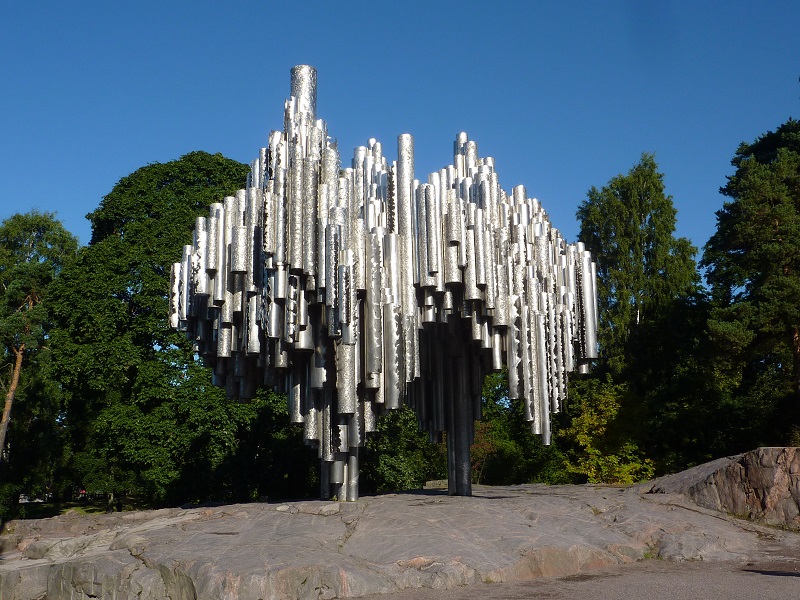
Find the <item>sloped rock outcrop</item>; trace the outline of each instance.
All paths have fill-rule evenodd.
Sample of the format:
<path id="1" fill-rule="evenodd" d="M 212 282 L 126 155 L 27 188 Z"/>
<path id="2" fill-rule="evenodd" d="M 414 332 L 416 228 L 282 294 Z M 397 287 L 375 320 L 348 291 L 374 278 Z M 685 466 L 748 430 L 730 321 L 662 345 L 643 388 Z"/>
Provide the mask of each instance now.
<path id="1" fill-rule="evenodd" d="M 669 475 L 654 481 L 650 490 L 654 493 L 681 493 L 700 506 L 772 525 L 800 531 L 800 447 L 763 447 L 752 451 L 706 463 L 674 475 Z"/>
<path id="2" fill-rule="evenodd" d="M 743 563 L 767 552 L 800 555 L 800 534 L 765 527 L 696 505 L 686 490 L 732 463 L 728 459 L 693 473 L 687 480 L 665 479 L 648 486 L 617 487 L 600 485 L 476 487 L 473 497 L 451 497 L 437 490 L 366 497 L 352 504 L 311 501 L 276 504 L 252 504 L 87 516 L 65 515 L 51 519 L 11 522 L 0 543 L 0 598 L 23 599 L 215 599 L 343 598 L 382 594 L 413 588 L 445 589 L 480 582 L 510 582 L 550 576 L 562 577 L 655 557 L 671 560 L 735 561 Z"/>

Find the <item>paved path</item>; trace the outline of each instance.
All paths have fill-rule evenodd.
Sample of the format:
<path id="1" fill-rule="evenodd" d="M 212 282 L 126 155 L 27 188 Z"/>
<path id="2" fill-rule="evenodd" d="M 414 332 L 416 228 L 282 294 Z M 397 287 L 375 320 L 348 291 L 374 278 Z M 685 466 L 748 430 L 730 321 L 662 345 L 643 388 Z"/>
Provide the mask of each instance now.
<path id="1" fill-rule="evenodd" d="M 675 562 L 659 560 L 650 560 L 558 578 L 543 578 L 522 582 L 490 584 L 480 584 L 449 590 L 416 589 L 380 596 L 376 595 L 366 596 L 363 600 L 620 600 L 644 599 L 649 600 L 792 600 L 800 597 L 800 559 L 773 560 L 744 564 L 725 562 L 717 563 L 701 562 Z"/>

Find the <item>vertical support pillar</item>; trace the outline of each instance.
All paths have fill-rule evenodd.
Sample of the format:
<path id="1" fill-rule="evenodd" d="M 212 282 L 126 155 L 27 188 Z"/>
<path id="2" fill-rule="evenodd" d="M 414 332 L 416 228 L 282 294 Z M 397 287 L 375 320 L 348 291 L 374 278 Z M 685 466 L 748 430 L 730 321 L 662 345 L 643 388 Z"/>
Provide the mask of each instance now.
<path id="1" fill-rule="evenodd" d="M 446 327 L 447 332 L 442 343 L 442 351 L 446 353 L 444 361 L 446 375 L 445 384 L 447 388 L 446 393 L 448 480 L 448 495 L 472 496 L 471 475 L 470 448 L 473 437 L 474 424 L 472 398 L 469 387 L 468 365 L 466 352 L 468 343 L 464 339 L 460 321 L 457 317 L 448 320 Z"/>
<path id="2" fill-rule="evenodd" d="M 472 398 L 469 390 L 467 369 L 463 357 L 453 361 L 457 380 L 456 393 L 456 403 L 454 419 L 456 444 L 455 455 L 456 495 L 463 496 L 472 496 L 470 449 L 473 433 L 474 421 L 472 413 Z"/>

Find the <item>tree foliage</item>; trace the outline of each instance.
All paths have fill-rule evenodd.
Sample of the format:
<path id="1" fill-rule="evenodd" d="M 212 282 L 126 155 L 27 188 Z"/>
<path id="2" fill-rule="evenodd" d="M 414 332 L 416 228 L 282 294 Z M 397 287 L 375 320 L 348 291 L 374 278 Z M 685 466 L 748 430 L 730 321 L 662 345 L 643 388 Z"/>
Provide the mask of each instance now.
<path id="1" fill-rule="evenodd" d="M 568 426 L 559 432 L 558 440 L 566 449 L 569 471 L 580 476 L 590 483 L 628 484 L 651 478 L 654 473 L 654 463 L 636 441 L 640 434 L 637 430 L 641 423 L 641 404 L 631 400 L 628 384 L 614 384 L 608 375 L 605 381 L 599 378 L 588 378 L 574 382 L 570 389 L 571 402 L 579 408 Z"/>
<path id="2" fill-rule="evenodd" d="M 473 477 L 473 482 L 490 485 L 507 485 L 527 483 L 546 483 L 553 484 L 570 483 L 573 479 L 566 468 L 566 459 L 557 443 L 546 447 L 538 435 L 533 434 L 530 425 L 524 418 L 523 399 L 509 399 L 507 371 L 487 374 L 482 391 L 483 419 L 476 424 L 475 441 L 471 448 Z M 558 423 L 554 421 L 553 428 L 557 431 Z"/>
<path id="3" fill-rule="evenodd" d="M 800 425 L 800 266 L 800 122 L 790 119 L 774 131 L 767 132 L 751 143 L 741 143 L 732 160 L 735 172 L 719 192 L 730 198 L 717 213 L 717 230 L 706 245 L 702 261 L 715 303 L 708 327 L 719 350 L 719 374 L 727 388 L 740 398 L 748 397 L 753 403 L 753 441 L 776 443 L 788 435 L 786 424 Z"/>
<path id="4" fill-rule="evenodd" d="M 58 437 L 54 433 L 59 412 L 60 389 L 43 375 L 50 360 L 45 346 L 52 327 L 47 302 L 50 286 L 59 274 L 74 258 L 78 244 L 77 239 L 66 230 L 53 214 L 33 211 L 25 214 L 16 214 L 0 223 L 0 362 L 5 400 L 0 427 L 0 481 L 7 489 L 3 495 L 11 499 L 23 485 L 27 489 L 44 488 L 52 479 L 52 468 L 58 462 L 53 458 L 59 449 L 53 444 Z"/>
<path id="5" fill-rule="evenodd" d="M 91 242 L 64 273 L 53 290 L 53 309 L 59 324 L 52 337 L 58 377 L 69 396 L 66 423 L 70 435 L 72 466 L 76 482 L 88 489 L 135 492 L 152 502 L 181 502 L 223 497 L 232 490 L 221 483 L 233 476 L 223 470 L 242 463 L 234 458 L 246 438 L 259 428 L 259 417 L 266 408 L 265 398 L 245 405 L 227 401 L 222 390 L 212 386 L 210 371 L 202 366 L 184 335 L 170 328 L 167 321 L 170 264 L 179 259 L 182 245 L 190 243 L 196 216 L 207 214 L 208 206 L 244 185 L 248 167 L 218 155 L 194 152 L 172 162 L 149 165 L 120 180 L 89 218 L 93 228 Z M 242 486 L 251 495 L 260 495 L 257 486 Z"/>
<path id="6" fill-rule="evenodd" d="M 426 481 L 446 478 L 446 452 L 442 444 L 431 443 L 428 438 L 428 434 L 419 430 L 416 414 L 406 405 L 397 410 L 392 410 L 379 417 L 377 431 L 368 436 L 362 460 L 360 487 L 362 491 L 381 492 L 423 488 Z"/>
<path id="7" fill-rule="evenodd" d="M 573 420 L 562 432 L 561 443 L 568 446 L 572 470 L 593 480 L 624 481 L 652 473 L 655 466 L 666 470 L 698 456 L 696 424 L 682 419 L 687 410 L 700 409 L 717 396 L 698 397 L 701 365 L 695 358 L 703 346 L 705 301 L 694 257 L 696 250 L 686 238 L 675 237 L 676 213 L 671 196 L 666 195 L 663 179 L 653 156 L 645 153 L 627 174 L 614 176 L 603 189 L 592 188 L 576 213 L 581 223 L 580 236 L 596 261 L 598 278 L 600 362 L 592 375 L 571 385 L 570 393 L 577 401 L 570 410 Z M 603 435 L 611 436 L 611 440 L 602 440 Z"/>
<path id="8" fill-rule="evenodd" d="M 695 249 L 687 239 L 674 237 L 677 213 L 670 196 L 665 195 L 664 184 L 653 155 L 644 153 L 640 160 L 627 174 L 614 176 L 601 190 L 593 186 L 576 213 L 581 225 L 579 237 L 592 253 L 597 265 L 599 310 L 599 340 L 602 366 L 618 376 L 630 365 L 630 359 L 638 354 L 641 345 L 647 343 L 640 334 L 645 327 L 656 320 L 675 301 L 686 297 L 698 288 L 699 280 L 694 259 Z"/>

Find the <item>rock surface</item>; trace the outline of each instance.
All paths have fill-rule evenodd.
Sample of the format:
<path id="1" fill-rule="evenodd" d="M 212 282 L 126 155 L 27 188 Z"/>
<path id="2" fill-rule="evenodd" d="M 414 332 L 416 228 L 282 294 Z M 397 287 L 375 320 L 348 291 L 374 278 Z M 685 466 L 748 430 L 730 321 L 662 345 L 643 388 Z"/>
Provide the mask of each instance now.
<path id="1" fill-rule="evenodd" d="M 712 461 L 677 474 L 664 477 L 654 481 L 651 492 L 680 493 L 688 497 L 700 506 L 748 518 L 755 521 L 800 531 L 800 447 L 766 447 L 745 453 Z"/>
<path id="2" fill-rule="evenodd" d="M 0 599 L 53 599 L 250 599 L 358 597 L 418 588 L 443 589 L 475 583 L 523 581 L 542 576 L 568 576 L 656 557 L 674 561 L 747 561 L 770 552 L 797 556 L 800 551 L 800 534 L 756 524 L 694 504 L 688 492 L 729 464 L 717 461 L 715 468 L 699 469 L 690 477 L 630 487 L 529 485 L 508 487 L 475 487 L 473 497 L 448 497 L 444 492 L 432 491 L 365 497 L 353 504 L 310 501 L 275 504 L 253 504 L 88 516 L 64 515 L 51 519 L 11 522 L 0 547 Z"/>

